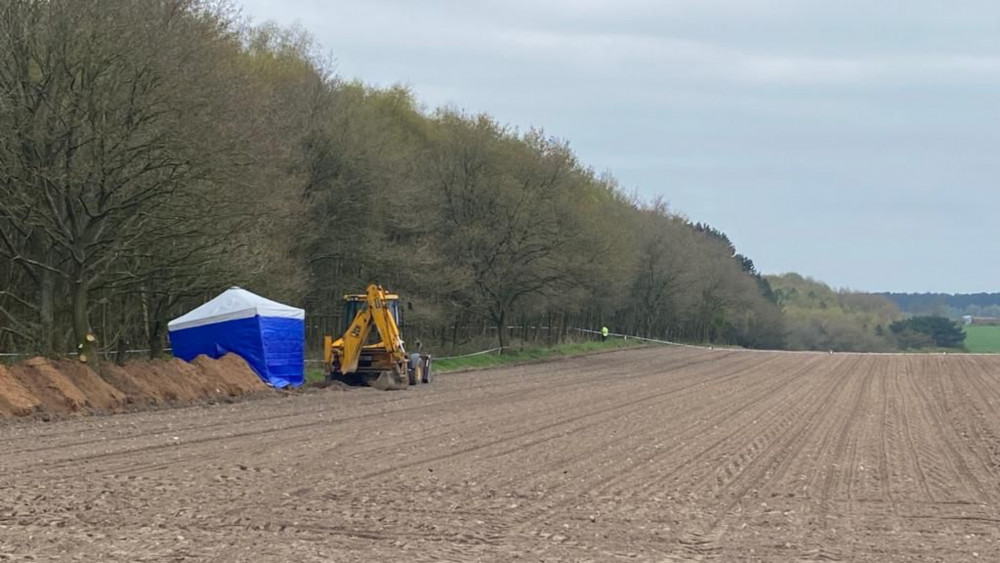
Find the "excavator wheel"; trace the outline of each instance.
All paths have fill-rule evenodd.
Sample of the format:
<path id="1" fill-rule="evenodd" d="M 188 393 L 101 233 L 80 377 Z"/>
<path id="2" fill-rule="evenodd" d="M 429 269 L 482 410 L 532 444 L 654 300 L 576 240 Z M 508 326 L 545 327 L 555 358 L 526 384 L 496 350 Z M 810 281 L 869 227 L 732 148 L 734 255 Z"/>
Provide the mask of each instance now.
<path id="1" fill-rule="evenodd" d="M 428 357 L 420 362 L 420 365 L 422 365 L 422 383 L 431 383 L 433 379 L 432 363 L 430 357 Z"/>
<path id="2" fill-rule="evenodd" d="M 407 375 L 395 370 L 386 370 L 381 372 L 377 378 L 370 385 L 378 390 L 401 390 L 407 388 L 409 381 Z"/>
<path id="3" fill-rule="evenodd" d="M 417 353 L 413 353 L 409 355 L 408 362 L 409 385 L 415 385 L 424 382 L 424 367 L 420 355 Z"/>
<path id="4" fill-rule="evenodd" d="M 412 370 L 408 370 L 408 377 L 410 385 L 416 385 L 423 382 L 423 370 L 422 366 L 419 361 Z"/>

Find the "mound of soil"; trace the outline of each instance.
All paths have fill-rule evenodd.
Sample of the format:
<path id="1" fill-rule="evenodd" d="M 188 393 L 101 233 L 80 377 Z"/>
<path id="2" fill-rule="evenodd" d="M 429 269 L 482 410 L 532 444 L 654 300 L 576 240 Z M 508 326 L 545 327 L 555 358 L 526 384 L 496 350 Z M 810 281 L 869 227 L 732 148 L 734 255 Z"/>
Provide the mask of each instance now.
<path id="1" fill-rule="evenodd" d="M 197 368 L 179 359 L 172 359 L 130 363 L 121 368 L 128 378 L 145 391 L 140 399 L 152 399 L 151 403 L 158 404 L 163 402 L 192 401 L 210 394 L 209 390 L 213 387 L 207 382 Z"/>
<path id="2" fill-rule="evenodd" d="M 193 398 L 197 398 L 214 395 L 222 395 L 223 393 L 218 382 L 209 381 L 197 367 L 191 364 L 175 358 L 168 361 L 161 365 L 160 368 L 173 375 L 174 382 L 182 386 L 183 392 L 188 396 L 193 396 Z"/>
<path id="3" fill-rule="evenodd" d="M 85 398 L 85 405 L 91 408 L 106 410 L 117 410 L 125 404 L 126 396 L 124 392 L 109 384 L 87 365 L 73 360 L 62 360 L 50 364 L 50 368 L 56 371 L 72 383 L 82 394 Z"/>
<path id="4" fill-rule="evenodd" d="M 142 380 L 131 375 L 126 368 L 110 362 L 100 365 L 101 377 L 108 383 L 125 394 L 127 404 L 158 405 L 164 402 L 165 398 L 160 390 Z"/>
<path id="5" fill-rule="evenodd" d="M 85 394 L 68 378 L 61 373 L 48 359 L 37 357 L 11 367 L 10 371 L 14 378 L 26 389 L 39 400 L 41 409 L 50 412 L 75 412 L 89 405 Z"/>
<path id="6" fill-rule="evenodd" d="M 211 381 L 224 381 L 227 385 L 232 396 L 244 395 L 266 390 L 270 388 L 257 374 L 243 358 L 234 354 L 227 354 L 216 361 L 206 356 L 198 356 L 193 362 Z"/>
<path id="7" fill-rule="evenodd" d="M 229 396 L 238 396 L 268 389 L 267 385 L 262 381 L 242 357 L 234 354 L 227 354 L 217 361 L 203 355 L 196 357 L 193 363 L 209 381 L 220 382 L 220 388 L 224 388 Z"/>
<path id="8" fill-rule="evenodd" d="M 120 411 L 127 405 L 150 406 L 176 402 L 183 403 L 223 397 L 238 397 L 270 389 L 241 357 L 230 354 L 217 361 L 201 355 L 191 364 L 178 359 L 135 362 L 120 366 L 107 361 L 100 365 L 100 375 L 87 365 L 71 360 L 51 361 L 44 358 L 35 358 L 8 368 L 0 367 L 0 418 L 11 416 L 26 416 L 36 411 L 62 414 L 95 411 Z"/>
<path id="9" fill-rule="evenodd" d="M 0 365 L 0 417 L 7 416 L 26 416 L 42 406 L 40 400 L 36 397 L 16 379 L 4 366 Z"/>

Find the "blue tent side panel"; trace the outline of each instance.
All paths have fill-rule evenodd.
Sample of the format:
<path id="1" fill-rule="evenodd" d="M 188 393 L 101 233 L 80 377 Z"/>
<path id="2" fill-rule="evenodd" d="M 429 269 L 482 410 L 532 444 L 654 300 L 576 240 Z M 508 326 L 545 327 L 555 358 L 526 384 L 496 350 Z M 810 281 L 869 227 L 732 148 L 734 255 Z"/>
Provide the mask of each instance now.
<path id="1" fill-rule="evenodd" d="M 169 336 L 174 356 L 189 362 L 201 354 L 217 359 L 228 353 L 234 353 L 244 358 L 253 370 L 266 382 L 270 382 L 261 335 L 259 317 L 251 317 L 189 328 L 170 332 Z"/>
<path id="2" fill-rule="evenodd" d="M 299 319 L 272 317 L 260 317 L 260 330 L 263 353 L 267 366 L 270 383 L 276 387 L 299 386 L 304 383 L 305 343 L 305 320 Z"/>

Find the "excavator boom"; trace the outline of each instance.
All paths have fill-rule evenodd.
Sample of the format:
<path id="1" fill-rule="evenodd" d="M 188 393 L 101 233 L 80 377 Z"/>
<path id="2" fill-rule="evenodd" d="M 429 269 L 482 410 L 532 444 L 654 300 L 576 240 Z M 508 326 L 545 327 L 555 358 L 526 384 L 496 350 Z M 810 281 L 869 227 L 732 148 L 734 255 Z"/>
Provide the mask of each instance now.
<path id="1" fill-rule="evenodd" d="M 404 348 L 400 329 L 388 306 L 386 292 L 380 287 L 373 284 L 368 287 L 367 294 L 367 308 L 382 339 L 383 344 L 386 350 L 396 362 L 407 362 L 407 356 Z"/>

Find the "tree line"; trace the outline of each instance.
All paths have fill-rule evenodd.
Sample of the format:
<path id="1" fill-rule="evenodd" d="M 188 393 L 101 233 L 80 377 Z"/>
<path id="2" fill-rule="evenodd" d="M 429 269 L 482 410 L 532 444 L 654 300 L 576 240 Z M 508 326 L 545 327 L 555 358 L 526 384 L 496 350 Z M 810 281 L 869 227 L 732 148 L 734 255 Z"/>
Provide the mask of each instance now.
<path id="1" fill-rule="evenodd" d="M 966 315 L 981 317 L 991 317 L 1000 318 L 1000 293 L 982 293 L 960 294 L 934 293 L 884 293 L 883 295 L 898 305 L 905 313 L 921 315 L 939 315 L 957 319 Z"/>
<path id="2" fill-rule="evenodd" d="M 440 349 L 456 349 L 483 335 L 505 346 L 517 340 L 557 340 L 571 327 L 611 329 L 640 336 L 761 348 L 814 347 L 789 303 L 722 232 L 673 212 L 663 201 L 644 201 L 578 160 L 568 143 L 539 129 L 517 130 L 490 116 L 445 108 L 426 111 L 405 87 L 377 88 L 339 78 L 317 44 L 299 30 L 245 23 L 223 3 L 197 0 L 7 0 L 0 13 L 0 101 L 0 351 L 52 354 L 73 350 L 88 356 L 143 348 L 158 356 L 166 343 L 166 323 L 229 286 L 238 285 L 306 309 L 308 319 L 337 319 L 342 296 L 377 281 L 405 296 L 408 336 Z M 333 320 L 322 331 L 336 331 Z"/>
<path id="3" fill-rule="evenodd" d="M 824 283 L 794 273 L 766 277 L 783 312 L 786 325 L 786 347 L 797 350 L 881 352 L 930 348 L 960 348 L 964 346 L 965 334 L 961 327 L 951 319 L 937 314 L 908 315 L 887 295 L 833 289 Z"/>
<path id="4" fill-rule="evenodd" d="M 778 276 L 767 276 L 783 312 L 788 330 L 786 344 L 789 348 L 801 350 L 878 352 L 894 350 L 898 347 L 889 330 L 891 324 L 903 318 L 903 314 L 893 302 L 883 296 L 844 290 L 835 290 L 825 284 L 798 274 L 791 273 Z"/>

